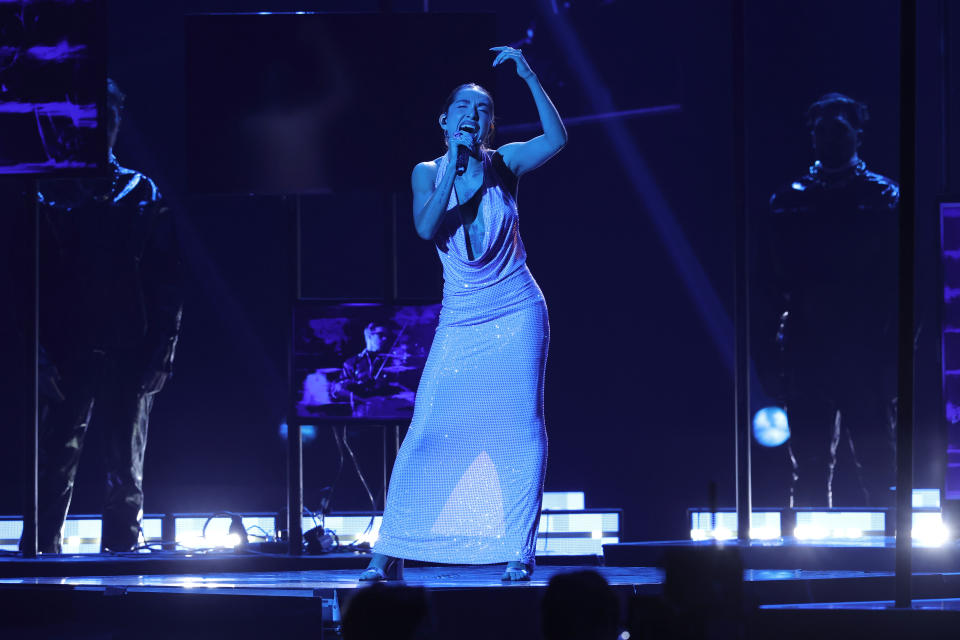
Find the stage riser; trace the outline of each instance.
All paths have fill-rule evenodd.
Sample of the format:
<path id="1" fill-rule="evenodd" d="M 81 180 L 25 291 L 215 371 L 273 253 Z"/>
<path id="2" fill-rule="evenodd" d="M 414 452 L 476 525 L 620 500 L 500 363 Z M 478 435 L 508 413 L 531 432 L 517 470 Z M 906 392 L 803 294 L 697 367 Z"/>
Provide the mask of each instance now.
<path id="1" fill-rule="evenodd" d="M 2 593 L 0 635 L 4 640 L 45 638 L 123 640 L 198 640 L 278 637 L 279 632 L 317 640 L 338 638 L 332 605 L 327 598 L 237 596 L 233 595 L 133 593 L 111 595 L 100 592 L 33 590 Z M 540 630 L 540 605 L 545 587 L 506 587 L 486 589 L 437 589 L 428 595 L 437 638 L 455 638 L 459 640 L 529 640 L 542 637 Z M 337 593 L 338 611 L 348 611 L 350 597 L 357 590 L 344 590 Z M 615 587 L 623 609 L 633 594 L 631 587 Z"/>
<path id="2" fill-rule="evenodd" d="M 132 556 L 116 556 L 93 554 L 69 557 L 46 556 L 36 559 L 25 559 L 18 556 L 0 557 L 0 579 L 36 577 L 61 577 L 171 574 L 175 575 L 244 572 L 281 572 L 294 571 L 355 570 L 358 574 L 369 564 L 369 556 L 353 553 L 332 553 L 323 555 L 293 557 L 285 555 L 261 554 L 254 555 L 226 551 L 209 554 L 186 556 L 179 554 L 137 554 Z M 537 558 L 537 566 L 597 566 L 601 561 L 597 555 Z M 407 567 L 431 566 L 427 563 L 408 561 Z"/>
<path id="3" fill-rule="evenodd" d="M 895 577 L 879 577 L 789 580 L 754 582 L 748 581 L 743 584 L 746 600 L 754 606 L 787 604 L 799 604 L 893 600 L 895 596 Z M 915 599 L 960 598 L 960 576 L 953 574 L 914 575 L 913 592 Z"/>
<path id="4" fill-rule="evenodd" d="M 114 594 L 86 591 L 27 590 L 3 593 L 0 602 L 0 635 L 6 640 L 43 638 L 93 640 L 200 640 L 290 636 L 331 640 L 338 637 L 331 601 L 322 597 L 263 597 L 234 595 L 130 593 Z M 960 613 L 953 611 L 843 611 L 751 609 L 740 623 L 731 620 L 706 622 L 706 629 L 743 625 L 746 640 L 791 639 L 844 640 L 869 637 L 873 640 L 912 638 L 955 638 L 960 624 Z M 542 637 L 539 617 L 543 588 L 506 587 L 497 589 L 456 589 L 434 590 L 428 595 L 437 637 L 464 640 L 526 640 Z M 657 596 L 634 595 L 628 586 L 616 589 L 625 614 L 632 598 L 648 599 Z M 344 612 L 349 608 L 349 597 L 339 603 Z M 689 616 L 680 621 L 690 624 Z"/>
<path id="5" fill-rule="evenodd" d="M 926 640 L 956 640 L 960 631 L 960 612 L 927 610 L 839 611 L 794 611 L 762 610 L 753 617 L 749 638 L 759 640 L 850 640 L 854 638 L 868 638 L 872 640 L 900 640 L 916 638 Z"/>
<path id="6" fill-rule="evenodd" d="M 277 633 L 296 633 L 299 637 L 320 639 L 336 637 L 324 630 L 331 628 L 329 603 L 320 598 L 296 598 L 183 594 L 129 594 L 113 595 L 102 592 L 41 590 L 11 592 L 4 590 L 0 607 L 0 634 L 5 640 L 47 638 L 56 639 L 109 640 L 231 639 L 262 637 L 276 637 Z"/>
<path id="7" fill-rule="evenodd" d="M 792 544 L 790 545 L 752 546 L 741 549 L 744 569 L 836 571 L 894 572 L 894 547 L 819 546 L 814 544 Z M 701 543 L 650 542 L 646 543 L 623 543 L 604 546 L 604 564 L 608 566 L 660 566 L 665 552 L 669 549 L 682 548 L 685 544 L 692 548 L 711 544 Z M 912 572 L 960 572 L 960 548 L 952 545 L 944 548 L 914 547 L 912 551 Z"/>

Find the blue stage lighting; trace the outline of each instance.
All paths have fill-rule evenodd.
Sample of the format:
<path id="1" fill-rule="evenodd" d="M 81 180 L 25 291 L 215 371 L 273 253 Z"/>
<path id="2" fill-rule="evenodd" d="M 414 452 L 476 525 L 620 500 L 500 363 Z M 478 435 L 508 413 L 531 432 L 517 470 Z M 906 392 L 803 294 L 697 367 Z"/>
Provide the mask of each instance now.
<path id="1" fill-rule="evenodd" d="M 301 436 L 303 443 L 308 443 L 316 439 L 317 431 L 315 426 L 311 425 L 301 425 Z M 279 425 L 278 433 L 281 439 L 286 440 L 288 436 L 288 425 L 284 422 Z"/>
<path id="2" fill-rule="evenodd" d="M 790 438 L 790 432 L 787 414 L 782 408 L 774 406 L 760 409 L 755 415 L 753 421 L 753 430 L 754 436 L 758 443 L 766 447 L 776 447 L 781 445 Z"/>

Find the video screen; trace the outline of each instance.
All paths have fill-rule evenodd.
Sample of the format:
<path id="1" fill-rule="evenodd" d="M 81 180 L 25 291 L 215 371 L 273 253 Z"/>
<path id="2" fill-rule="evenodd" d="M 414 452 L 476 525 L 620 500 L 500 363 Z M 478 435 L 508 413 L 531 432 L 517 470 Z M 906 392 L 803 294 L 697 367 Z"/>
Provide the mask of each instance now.
<path id="1" fill-rule="evenodd" d="M 412 418 L 416 392 L 439 319 L 441 304 L 395 305 L 376 303 L 346 303 L 340 304 L 302 303 L 295 311 L 294 389 L 298 417 L 329 421 L 403 421 Z"/>
<path id="2" fill-rule="evenodd" d="M 104 128 L 98 125 L 98 115 L 104 107 L 106 90 L 105 35 L 105 14 L 101 0 L 0 0 L 0 174 L 50 174 L 92 170 L 105 166 L 107 161 L 107 142 Z"/>
<path id="3" fill-rule="evenodd" d="M 945 498 L 952 500 L 960 500 L 960 202 L 940 202 L 941 241 L 941 261 L 943 284 L 943 305 L 941 309 L 941 355 L 943 407 L 947 430 L 947 465 L 945 481 Z"/>

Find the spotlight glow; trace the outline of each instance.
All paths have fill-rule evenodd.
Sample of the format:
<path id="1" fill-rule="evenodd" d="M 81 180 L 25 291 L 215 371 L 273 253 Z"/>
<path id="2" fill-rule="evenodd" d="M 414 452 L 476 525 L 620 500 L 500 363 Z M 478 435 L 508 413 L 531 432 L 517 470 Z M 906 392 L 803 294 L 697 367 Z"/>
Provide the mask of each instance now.
<path id="1" fill-rule="evenodd" d="M 698 541 L 703 541 L 711 539 L 721 541 L 735 539 L 736 533 L 724 527 L 720 526 L 714 530 L 704 529 L 691 529 L 690 532 L 691 540 Z"/>
<path id="2" fill-rule="evenodd" d="M 781 407 L 772 406 L 763 408 L 756 412 L 753 421 L 753 430 L 756 441 L 764 447 L 777 447 L 786 442 L 790 437 L 790 432 L 787 414 Z"/>
<path id="3" fill-rule="evenodd" d="M 795 528 L 794 536 L 799 540 L 816 540 L 825 539 L 830 536 L 830 530 L 824 527 L 818 525 L 798 524 Z"/>
<path id="4" fill-rule="evenodd" d="M 234 533 L 226 533 L 220 534 L 214 533 L 210 533 L 205 537 L 201 534 L 197 532 L 190 532 L 176 536 L 176 542 L 184 548 L 193 549 L 218 548 L 233 548 L 240 544 L 241 540 L 239 535 Z"/>
<path id="5" fill-rule="evenodd" d="M 934 546 L 938 547 L 944 545 L 950 538 L 950 530 L 941 522 L 930 522 L 916 525 L 912 529 L 912 538 L 915 544 L 922 546 Z"/>
<path id="6" fill-rule="evenodd" d="M 367 533 L 358 535 L 356 539 L 356 543 L 367 543 L 373 545 L 377 541 L 379 536 L 377 530 L 374 530 Z"/>
<path id="7" fill-rule="evenodd" d="M 757 540 L 768 540 L 775 539 L 780 537 L 780 533 L 779 528 L 767 526 L 762 526 L 760 527 L 752 527 L 749 531 L 749 538 Z"/>

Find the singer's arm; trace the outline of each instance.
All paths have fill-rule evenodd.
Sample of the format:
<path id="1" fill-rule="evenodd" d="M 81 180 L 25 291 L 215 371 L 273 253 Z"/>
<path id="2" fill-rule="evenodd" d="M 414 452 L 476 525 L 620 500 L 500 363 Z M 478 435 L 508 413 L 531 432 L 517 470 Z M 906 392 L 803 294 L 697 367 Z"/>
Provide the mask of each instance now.
<path id="1" fill-rule="evenodd" d="M 418 163 L 413 170 L 411 180 L 413 195 L 413 202 L 414 220 L 417 233 L 422 239 L 429 240 L 433 239 L 437 232 L 447 208 L 456 175 L 456 171 L 450 166 L 441 179 L 440 184 L 434 187 L 438 167 L 436 161 Z"/>
<path id="2" fill-rule="evenodd" d="M 557 110 L 545 92 L 536 75 L 529 66 L 519 50 L 508 47 L 493 47 L 499 53 L 494 62 L 494 66 L 511 59 L 515 62 L 518 75 L 527 83 L 535 102 L 543 130 L 543 134 L 524 142 L 509 143 L 499 148 L 499 152 L 507 165 L 515 175 L 519 176 L 536 168 L 543 164 L 565 146 L 568 138 L 566 130 Z"/>

